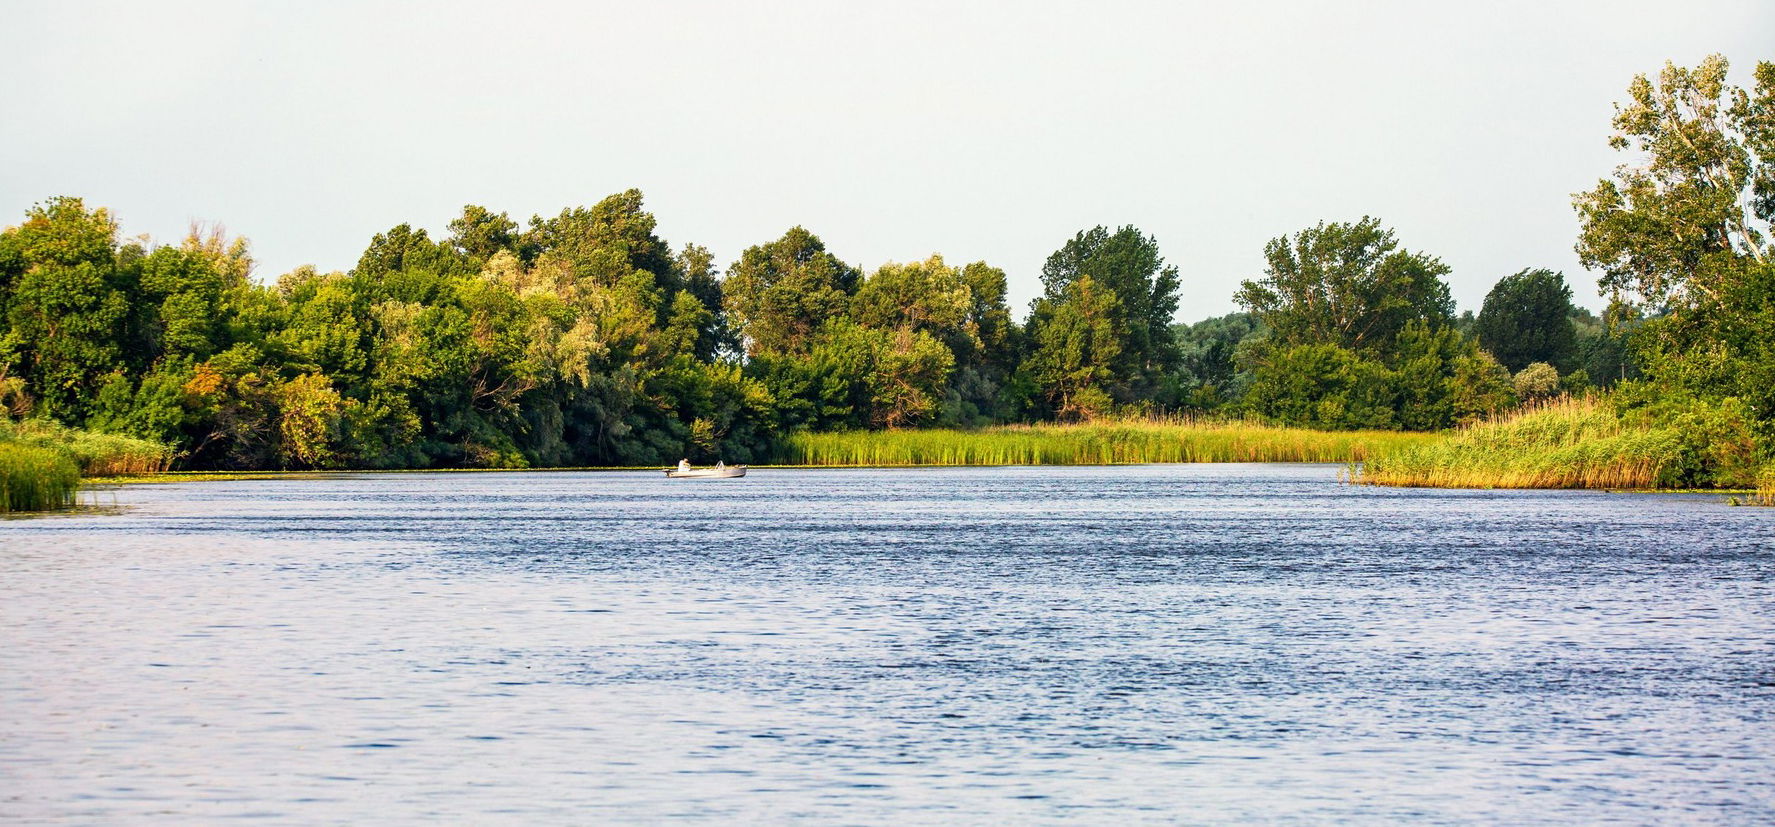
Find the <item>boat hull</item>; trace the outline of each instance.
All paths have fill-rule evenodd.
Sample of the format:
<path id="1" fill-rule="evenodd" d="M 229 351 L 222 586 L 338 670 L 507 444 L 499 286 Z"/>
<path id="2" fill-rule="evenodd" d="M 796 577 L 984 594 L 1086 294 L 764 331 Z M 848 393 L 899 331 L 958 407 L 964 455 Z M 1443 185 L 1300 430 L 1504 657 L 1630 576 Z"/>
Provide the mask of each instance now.
<path id="1" fill-rule="evenodd" d="M 724 479 L 744 477 L 748 466 L 738 465 L 718 469 L 714 468 L 694 469 L 683 471 L 675 469 L 669 469 L 665 472 L 667 477 L 673 479 Z"/>

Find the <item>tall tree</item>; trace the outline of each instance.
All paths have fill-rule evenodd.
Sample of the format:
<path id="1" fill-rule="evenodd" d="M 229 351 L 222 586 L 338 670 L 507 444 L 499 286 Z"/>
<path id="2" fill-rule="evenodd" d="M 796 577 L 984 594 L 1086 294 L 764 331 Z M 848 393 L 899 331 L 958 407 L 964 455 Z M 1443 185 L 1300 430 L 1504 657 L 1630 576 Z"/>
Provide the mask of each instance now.
<path id="1" fill-rule="evenodd" d="M 1118 354 L 1112 370 L 1118 383 L 1126 383 L 1135 394 L 1145 394 L 1160 377 L 1175 370 L 1180 356 L 1170 329 L 1178 306 L 1179 281 L 1177 267 L 1165 264 L 1155 238 L 1144 234 L 1135 227 L 1125 226 L 1113 231 L 1099 226 L 1079 233 L 1045 261 L 1041 276 L 1048 299 L 1059 299 L 1073 282 L 1089 276 L 1098 287 L 1109 290 L 1117 298 L 1112 325 L 1117 334 Z"/>
<path id="2" fill-rule="evenodd" d="M 451 221 L 448 227 L 451 244 L 464 255 L 484 264 L 500 251 L 514 249 L 518 242 L 517 223 L 509 218 L 506 213 L 494 213 L 484 207 L 473 204 L 464 206 L 462 215 Z"/>
<path id="3" fill-rule="evenodd" d="M 926 331 L 949 343 L 953 349 L 969 349 L 971 335 L 965 328 L 972 299 L 970 289 L 964 281 L 960 270 L 945 263 L 940 255 L 921 262 L 884 264 L 860 284 L 853 301 L 853 317 L 861 324 L 882 329 L 906 329 Z"/>
<path id="4" fill-rule="evenodd" d="M 576 278 L 605 286 L 617 284 L 638 271 L 650 274 L 654 283 L 667 295 L 660 297 L 667 302 L 678 287 L 678 276 L 670 246 L 655 233 L 657 221 L 643 206 L 643 194 L 636 188 L 604 198 L 590 208 L 567 208 L 554 218 L 532 217 L 530 230 L 524 234 L 525 248 L 539 258 L 552 258 L 566 265 Z"/>
<path id="5" fill-rule="evenodd" d="M 1116 293 L 1100 285 L 1088 274 L 1065 282 L 1058 297 L 1038 300 L 1032 318 L 1032 348 L 1022 368 L 1048 400 L 1055 414 L 1064 419 L 1088 418 L 1109 413 L 1113 400 L 1108 390 L 1117 379 L 1113 368 L 1121 354 L 1119 321 L 1122 317 Z"/>
<path id="6" fill-rule="evenodd" d="M 1574 200 L 1581 226 L 1577 250 L 1584 265 L 1602 271 L 1601 286 L 1619 299 L 1656 312 L 1634 339 L 1647 375 L 1663 387 L 1662 397 L 1675 388 L 1703 397 L 1735 396 L 1747 401 L 1767 433 L 1775 436 L 1775 248 L 1769 223 L 1775 218 L 1775 62 L 1758 63 L 1752 91 L 1727 84 L 1728 61 L 1714 54 L 1692 70 L 1667 63 L 1656 83 L 1641 74 L 1628 86 L 1628 102 L 1617 105 L 1610 145 L 1638 156 Z"/>
<path id="7" fill-rule="evenodd" d="M 1487 295 L 1474 324 L 1474 331 L 1480 344 L 1513 373 L 1535 362 L 1549 363 L 1567 374 L 1576 367 L 1577 350 L 1576 331 L 1571 318 L 1576 311 L 1571 302 L 1571 292 L 1562 274 L 1543 269 L 1526 269 L 1500 280 Z"/>
<path id="8" fill-rule="evenodd" d="M 80 198 L 54 198 L 28 211 L 25 223 L 0 233 L 0 247 L 10 251 L 3 257 L 15 259 L 17 271 L 8 287 L 6 328 L 0 331 L 0 373 L 21 377 L 49 414 L 79 422 L 89 413 L 93 396 L 113 372 L 125 368 L 128 355 L 124 349 L 133 282 L 141 251 L 136 248 L 126 269 L 120 271 L 116 224 L 105 209 L 87 210 Z"/>
<path id="9" fill-rule="evenodd" d="M 776 241 L 746 249 L 729 270 L 723 286 L 727 311 L 745 335 L 749 354 L 803 352 L 816 329 L 826 320 L 846 316 L 860 280 L 860 272 L 828 252 L 820 238 L 797 225 Z"/>
<path id="10" fill-rule="evenodd" d="M 1628 87 L 1628 103 L 1617 105 L 1611 147 L 1638 152 L 1643 162 L 1619 165 L 1613 176 L 1573 199 L 1582 224 L 1577 250 L 1585 266 L 1603 270 L 1602 286 L 1611 292 L 1631 295 L 1648 304 L 1709 312 L 1722 309 L 1734 282 L 1744 278 L 1747 268 L 1771 264 L 1769 221 L 1775 217 L 1775 63 L 1763 62 L 1756 67 L 1754 93 L 1727 85 L 1728 61 L 1714 54 L 1692 70 L 1667 63 L 1656 84 L 1641 74 Z"/>
<path id="11" fill-rule="evenodd" d="M 1331 344 L 1358 351 L 1380 353 L 1390 348 L 1405 325 L 1415 319 L 1444 324 L 1453 312 L 1452 298 L 1443 277 L 1451 271 L 1437 258 L 1400 249 L 1392 230 L 1382 228 L 1379 220 L 1368 216 L 1355 223 L 1322 223 L 1294 234 L 1273 239 L 1265 246 L 1265 278 L 1245 281 L 1235 299 L 1260 317 L 1281 344 Z"/>

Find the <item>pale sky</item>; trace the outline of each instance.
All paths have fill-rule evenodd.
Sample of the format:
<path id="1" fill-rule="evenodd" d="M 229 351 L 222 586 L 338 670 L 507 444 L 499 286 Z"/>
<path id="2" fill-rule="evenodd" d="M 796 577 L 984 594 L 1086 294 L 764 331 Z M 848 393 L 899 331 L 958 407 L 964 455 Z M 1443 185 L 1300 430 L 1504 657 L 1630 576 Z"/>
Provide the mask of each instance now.
<path id="1" fill-rule="evenodd" d="M 405 221 L 440 235 L 467 202 L 526 219 L 638 186 L 669 243 L 703 243 L 724 264 L 799 223 L 821 236 L 836 255 L 867 268 L 941 253 L 954 264 L 983 259 L 1008 271 L 1017 315 L 1038 292 L 1041 261 L 1081 228 L 1132 224 L 1153 235 L 1183 278 L 1181 321 L 1230 312 L 1238 281 L 1260 275 L 1264 242 L 1320 221 L 1379 216 L 1408 247 L 1442 257 L 1461 308 L 1475 310 L 1495 280 L 1527 266 L 1565 270 L 1579 303 L 1598 308 L 1593 276 L 1577 266 L 1570 199 L 1624 159 L 1607 148 L 1612 108 L 1634 74 L 1723 52 L 1743 85 L 1756 59 L 1775 59 L 1775 2 L 1251 3 L 694 3 L 0 2 L 0 224 L 16 224 L 31 204 L 64 193 L 113 209 L 127 234 L 176 242 L 191 221 L 218 221 L 251 240 L 261 279 L 304 265 L 347 270 L 374 234 Z"/>

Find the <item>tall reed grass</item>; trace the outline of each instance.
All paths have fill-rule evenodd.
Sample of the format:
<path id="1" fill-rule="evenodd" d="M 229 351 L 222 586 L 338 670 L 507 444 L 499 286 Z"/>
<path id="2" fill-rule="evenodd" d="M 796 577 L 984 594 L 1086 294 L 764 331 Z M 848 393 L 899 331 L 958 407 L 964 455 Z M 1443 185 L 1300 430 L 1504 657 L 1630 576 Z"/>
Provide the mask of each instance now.
<path id="1" fill-rule="evenodd" d="M 176 454 L 173 448 L 163 443 L 120 435 L 93 432 L 72 428 L 45 420 L 28 420 L 16 422 L 0 419 L 0 443 L 20 444 L 60 451 L 72 458 L 84 476 L 124 476 L 165 472 Z"/>
<path id="2" fill-rule="evenodd" d="M 801 433 L 787 439 L 780 460 L 788 464 L 823 466 L 944 466 L 1089 465 L 1145 463 L 1233 462 L 1357 462 L 1383 450 L 1398 450 L 1434 439 L 1431 435 L 1386 431 L 1329 432 L 1246 423 L 1184 420 L 1154 421 L 1140 420 L 1062 425 L 1001 426 L 969 431 L 945 429 Z"/>
<path id="3" fill-rule="evenodd" d="M 73 504 L 80 477 L 77 466 L 69 456 L 55 449 L 14 443 L 0 443 L 0 513 L 19 511 L 37 511 L 66 507 Z"/>
<path id="4" fill-rule="evenodd" d="M 1677 462 L 1684 448 L 1680 435 L 1672 430 L 1625 423 L 1607 404 L 1593 399 L 1566 398 L 1552 401 L 1464 428 L 1441 440 L 1376 454 L 1354 470 L 1353 477 L 1358 482 L 1398 486 L 1467 488 L 1647 488 L 1659 486 L 1666 468 Z"/>
<path id="5" fill-rule="evenodd" d="M 1758 478 L 1756 491 L 1749 500 L 1753 504 L 1764 506 L 1775 507 L 1775 464 L 1771 464 L 1763 469 Z"/>

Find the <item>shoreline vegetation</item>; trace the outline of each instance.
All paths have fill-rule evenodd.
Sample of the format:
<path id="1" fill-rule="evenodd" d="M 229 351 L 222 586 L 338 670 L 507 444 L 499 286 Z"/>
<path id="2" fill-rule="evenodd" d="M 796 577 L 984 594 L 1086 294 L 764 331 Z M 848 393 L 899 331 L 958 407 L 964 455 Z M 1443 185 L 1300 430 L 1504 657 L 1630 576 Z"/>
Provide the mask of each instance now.
<path id="1" fill-rule="evenodd" d="M 1325 431 L 1248 422 L 1183 418 L 990 427 L 976 430 L 918 429 L 795 434 L 785 441 L 771 461 L 754 467 L 780 469 L 1059 466 L 1189 463 L 1328 463 L 1348 465 L 1348 482 L 1383 486 L 1488 489 L 1599 489 L 1623 492 L 1744 494 L 1732 503 L 1775 506 L 1775 465 L 1755 469 L 1753 444 L 1748 442 L 1735 475 L 1683 476 L 1684 469 L 1718 469 L 1717 438 L 1639 422 L 1612 409 L 1607 399 L 1593 396 L 1550 400 L 1491 420 L 1440 433 L 1396 431 Z M 0 513 L 52 510 L 74 506 L 79 488 L 139 484 L 308 479 L 347 473 L 389 474 L 538 471 L 652 471 L 653 465 L 517 468 L 344 469 L 281 471 L 172 471 L 170 446 L 143 440 L 92 433 L 41 422 L 0 423 Z"/>
<path id="2" fill-rule="evenodd" d="M 996 426 L 974 431 L 940 430 L 861 431 L 795 434 L 787 440 L 781 459 L 791 465 L 821 467 L 1092 465 L 1159 463 L 1283 462 L 1349 463 L 1438 439 L 1437 435 L 1396 431 L 1326 431 L 1248 423 L 1180 419 L 1168 421 L 1138 421 Z"/>
<path id="3" fill-rule="evenodd" d="M 1600 398 L 1563 398 L 1458 429 L 1439 440 L 1378 455 L 1353 471 L 1352 478 L 1359 483 L 1406 487 L 1472 488 L 1726 490 L 1749 490 L 1758 484 L 1757 445 L 1744 431 L 1736 441 L 1726 434 L 1708 434 L 1701 423 L 1689 422 L 1690 428 L 1661 425 L 1649 417 L 1624 416 Z M 1764 481 L 1775 475 L 1775 464 L 1759 474 Z"/>
<path id="4" fill-rule="evenodd" d="M 165 444 L 124 436 L 83 431 L 40 419 L 15 422 L 0 418 L 0 513 L 55 510 L 75 506 L 78 489 L 92 477 L 125 477 L 166 472 L 174 457 L 174 450 Z"/>
<path id="5" fill-rule="evenodd" d="M 374 235 L 354 267 L 329 273 L 305 265 L 273 279 L 257 278 L 247 240 L 197 226 L 177 245 L 126 237 L 110 212 L 71 196 L 48 198 L 0 233 L 0 508 L 52 507 L 72 501 L 69 477 L 154 479 L 173 467 L 196 472 L 662 467 L 686 458 L 697 464 L 868 466 L 1322 461 L 1349 464 L 1353 482 L 1397 486 L 1755 490 L 1748 502 L 1775 504 L 1775 73 L 1775 62 L 1756 63 L 1747 88 L 1729 84 L 1725 57 L 1632 79 L 1607 142 L 1630 157 L 1571 202 L 1579 218 L 1578 257 L 1610 304 L 1600 315 L 1574 305 L 1565 274 L 1531 266 L 1498 278 L 1477 311 L 1456 312 L 1447 261 L 1405 245 L 1381 219 L 1325 220 L 1271 238 L 1258 271 L 1232 295 L 1241 312 L 1181 325 L 1184 273 L 1141 228 L 1101 225 L 1078 231 L 1041 264 L 1041 294 L 1018 319 L 1008 301 L 1008 274 L 986 262 L 952 263 L 939 254 L 866 268 L 843 258 L 803 226 L 743 250 L 724 268 L 707 247 L 668 244 L 637 188 L 521 222 L 472 203 L 436 237 L 406 222 Z"/>

